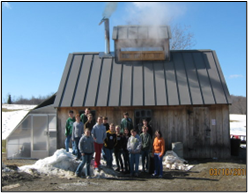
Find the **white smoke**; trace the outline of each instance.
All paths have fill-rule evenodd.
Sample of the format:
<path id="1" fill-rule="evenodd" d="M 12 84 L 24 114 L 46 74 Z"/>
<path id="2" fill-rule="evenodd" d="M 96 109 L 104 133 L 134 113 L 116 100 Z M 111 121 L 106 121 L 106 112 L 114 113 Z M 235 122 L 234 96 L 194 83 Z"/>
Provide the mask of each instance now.
<path id="1" fill-rule="evenodd" d="M 107 3 L 104 10 L 103 14 L 102 14 L 104 18 L 110 18 L 110 17 L 115 10 L 116 10 L 118 3 L 119 2 L 107 2 Z"/>
<path id="2" fill-rule="evenodd" d="M 185 5 L 181 3 L 161 2 L 131 2 L 133 3 L 128 3 L 128 5 L 126 9 L 127 14 L 125 14 L 124 19 L 126 24 L 133 25 L 168 25 L 174 20 L 183 15 L 186 11 L 186 7 Z"/>

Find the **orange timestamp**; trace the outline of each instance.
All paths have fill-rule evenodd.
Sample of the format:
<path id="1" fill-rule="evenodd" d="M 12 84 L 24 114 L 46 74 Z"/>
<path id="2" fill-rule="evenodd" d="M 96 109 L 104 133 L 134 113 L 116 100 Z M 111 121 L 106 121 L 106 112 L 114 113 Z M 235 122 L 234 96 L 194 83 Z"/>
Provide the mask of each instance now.
<path id="1" fill-rule="evenodd" d="M 246 176 L 246 168 L 210 168 L 209 171 L 210 176 L 221 176 L 219 175 L 226 176 Z"/>

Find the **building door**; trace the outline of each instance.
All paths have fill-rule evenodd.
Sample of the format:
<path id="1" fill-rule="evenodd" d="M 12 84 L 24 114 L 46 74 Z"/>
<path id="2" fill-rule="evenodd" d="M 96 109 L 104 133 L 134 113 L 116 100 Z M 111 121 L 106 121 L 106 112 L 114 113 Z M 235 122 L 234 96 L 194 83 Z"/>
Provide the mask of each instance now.
<path id="1" fill-rule="evenodd" d="M 32 115 L 31 140 L 32 138 L 31 147 L 31 158 L 44 158 L 49 156 L 53 154 L 56 150 L 56 116 L 54 115 L 41 114 L 37 115 Z"/>

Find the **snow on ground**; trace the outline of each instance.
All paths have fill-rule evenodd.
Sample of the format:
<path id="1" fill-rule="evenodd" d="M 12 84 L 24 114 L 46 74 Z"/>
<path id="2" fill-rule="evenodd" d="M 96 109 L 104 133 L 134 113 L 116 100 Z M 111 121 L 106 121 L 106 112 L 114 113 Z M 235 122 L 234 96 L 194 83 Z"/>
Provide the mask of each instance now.
<path id="1" fill-rule="evenodd" d="M 81 160 L 79 161 L 75 160 L 76 157 L 71 153 L 72 149 L 71 148 L 69 152 L 65 152 L 67 151 L 63 148 L 58 150 L 52 155 L 54 156 L 47 157 L 43 159 L 38 160 L 35 164 L 31 165 L 26 165 L 19 167 L 19 171 L 25 172 L 30 174 L 34 174 L 35 172 L 42 173 L 48 175 L 55 175 L 63 177 L 68 178 L 74 177 L 75 172 Z M 90 172 L 92 177 L 95 178 L 118 178 L 120 175 L 120 173 L 115 171 L 116 167 L 116 162 L 114 154 L 113 155 L 113 169 L 106 167 L 106 162 L 105 162 L 102 157 L 101 161 L 101 170 L 99 171 L 93 169 L 94 165 L 93 167 L 94 160 L 92 160 L 91 165 Z M 170 162 L 165 161 L 164 165 L 168 164 L 169 163 L 173 166 L 173 164 L 179 166 L 174 168 L 170 166 L 170 169 L 175 169 L 188 171 L 189 170 L 193 167 L 193 165 L 183 164 L 184 163 L 179 161 L 184 160 L 180 158 L 173 152 L 176 157 L 176 159 L 174 156 L 172 161 L 170 158 Z M 141 157 L 140 155 L 139 167 L 139 171 L 142 171 Z M 86 165 L 85 165 L 82 171 L 83 175 L 85 170 Z"/>
<path id="2" fill-rule="evenodd" d="M 5 112 L 2 111 L 2 140 L 6 139 L 12 131 L 26 115 L 30 110 L 36 107 L 36 105 L 27 105 L 9 104 L 2 104 L 2 109 L 6 109 L 11 111 Z"/>
<path id="3" fill-rule="evenodd" d="M 230 135 L 241 135 L 246 136 L 246 115 L 232 114 L 231 113 L 229 117 L 230 119 Z"/>
<path id="4" fill-rule="evenodd" d="M 72 149 L 71 148 L 69 152 L 65 152 L 67 151 L 63 148 L 58 150 L 52 155 L 54 156 L 47 157 L 43 159 L 38 160 L 35 164 L 31 165 L 26 165 L 19 167 L 19 170 L 27 173 L 32 174 L 35 172 L 41 173 L 49 175 L 56 175 L 67 178 L 74 177 L 75 172 L 81 160 L 79 161 L 75 160 L 76 157 L 71 153 Z M 95 178 L 110 178 L 117 177 L 118 173 L 117 172 L 106 167 L 105 168 L 106 162 L 103 160 L 101 160 L 102 168 L 103 169 L 99 172 L 93 169 L 93 160 L 92 162 L 90 170 L 91 175 Z M 85 165 L 82 171 L 83 175 L 85 170 L 86 165 Z M 115 163 L 115 159 L 113 159 L 113 163 Z"/>
<path id="5" fill-rule="evenodd" d="M 34 170 L 32 169 L 34 169 L 39 173 L 43 173 L 49 175 L 56 175 L 68 177 L 72 177 L 77 167 L 80 162 L 76 160 L 75 161 L 75 157 L 72 153 L 68 152 L 67 153 L 65 149 L 59 149 L 52 155 L 54 156 L 47 157 L 43 159 L 38 160 L 35 164 L 31 165 L 26 165 L 19 167 L 19 170 L 28 173 L 33 174 Z"/>
<path id="6" fill-rule="evenodd" d="M 59 175 L 67 177 L 73 177 L 77 167 L 80 162 L 75 160 L 75 156 L 70 153 L 72 152 L 66 152 L 65 149 L 60 149 L 55 152 L 53 156 L 38 160 L 35 164 L 23 166 L 19 168 L 22 171 L 29 173 L 33 173 L 34 171 L 33 169 L 37 170 L 37 172 L 54 175 Z M 2 112 L 2 139 L 6 139 L 11 132 L 17 125 L 26 115 L 26 114 L 37 105 L 15 105 L 3 104 L 2 107 L 12 111 L 6 112 Z M 230 134 L 235 135 L 242 135 L 246 136 L 246 115 L 242 115 L 230 114 Z M 99 172 L 93 171 L 93 167 L 91 167 L 91 174 L 95 174 L 95 177 L 99 178 L 118 177 L 117 172 L 116 172 L 105 167 L 106 163 L 102 158 L 101 163 L 104 169 Z M 116 169 L 116 165 L 114 154 L 113 157 L 113 168 Z M 139 170 L 142 171 L 141 161 L 140 157 L 140 161 Z"/>

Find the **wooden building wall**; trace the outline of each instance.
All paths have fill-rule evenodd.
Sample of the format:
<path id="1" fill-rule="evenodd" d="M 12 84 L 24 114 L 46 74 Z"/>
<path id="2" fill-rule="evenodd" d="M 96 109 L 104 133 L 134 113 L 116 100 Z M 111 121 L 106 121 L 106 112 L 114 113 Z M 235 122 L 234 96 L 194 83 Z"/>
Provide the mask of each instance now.
<path id="1" fill-rule="evenodd" d="M 154 131 L 160 129 L 165 140 L 166 150 L 171 150 L 171 144 L 174 142 L 182 142 L 184 148 L 183 150 L 185 159 L 190 158 L 211 158 L 215 157 L 222 158 L 226 158 L 230 157 L 230 139 L 229 116 L 229 105 L 210 105 L 208 106 L 177 106 L 155 107 L 92 107 L 91 109 L 96 111 L 96 116 L 107 116 L 110 123 L 120 124 L 123 112 L 128 112 L 130 117 L 134 120 L 134 111 L 137 109 L 148 109 L 152 110 L 152 127 Z M 68 115 L 68 110 L 74 110 L 75 113 L 85 109 L 83 106 L 79 108 L 58 108 L 57 123 L 57 134 L 58 140 L 57 148 L 64 148 L 65 134 L 64 136 L 65 125 Z"/>

